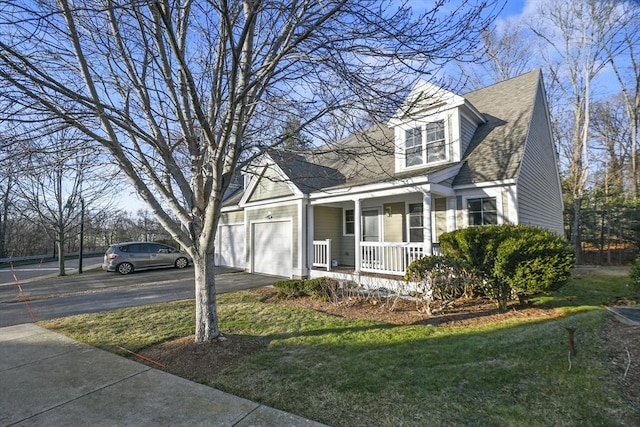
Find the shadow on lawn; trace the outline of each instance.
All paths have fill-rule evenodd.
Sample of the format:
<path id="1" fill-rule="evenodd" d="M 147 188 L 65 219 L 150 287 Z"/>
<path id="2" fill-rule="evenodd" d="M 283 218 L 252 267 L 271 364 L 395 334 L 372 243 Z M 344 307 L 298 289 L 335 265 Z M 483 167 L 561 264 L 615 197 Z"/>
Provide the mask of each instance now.
<path id="1" fill-rule="evenodd" d="M 270 334 L 265 337 L 269 340 L 275 340 L 302 337 L 317 337 L 332 334 L 359 333 L 362 332 L 388 330 L 398 328 L 403 325 L 381 323 L 372 325 L 328 328 L 323 329 L 305 330 Z"/>

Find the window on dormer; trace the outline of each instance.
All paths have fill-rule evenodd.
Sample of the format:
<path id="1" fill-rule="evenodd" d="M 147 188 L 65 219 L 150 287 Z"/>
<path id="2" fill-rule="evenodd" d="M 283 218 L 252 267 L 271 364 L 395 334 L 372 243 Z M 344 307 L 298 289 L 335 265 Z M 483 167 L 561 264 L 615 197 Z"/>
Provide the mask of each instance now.
<path id="1" fill-rule="evenodd" d="M 405 131 L 405 167 L 411 167 L 443 161 L 447 159 L 445 132 L 444 120 L 428 123 L 423 127 L 417 127 Z"/>
<path id="2" fill-rule="evenodd" d="M 431 163 L 446 160 L 446 146 L 444 126 L 444 121 L 437 121 L 439 122 L 428 123 L 426 126 L 426 163 Z"/>

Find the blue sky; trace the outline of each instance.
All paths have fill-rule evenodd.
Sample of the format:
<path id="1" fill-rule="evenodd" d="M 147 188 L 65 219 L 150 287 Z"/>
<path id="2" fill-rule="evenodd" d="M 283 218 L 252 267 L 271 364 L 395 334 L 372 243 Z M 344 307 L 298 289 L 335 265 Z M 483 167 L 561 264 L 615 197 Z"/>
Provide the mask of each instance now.
<path id="1" fill-rule="evenodd" d="M 501 15 L 503 17 L 508 17 L 514 15 L 518 15 L 522 13 L 525 3 L 524 1 L 520 1 L 510 0 L 512 1 L 507 1 L 505 6 Z"/>

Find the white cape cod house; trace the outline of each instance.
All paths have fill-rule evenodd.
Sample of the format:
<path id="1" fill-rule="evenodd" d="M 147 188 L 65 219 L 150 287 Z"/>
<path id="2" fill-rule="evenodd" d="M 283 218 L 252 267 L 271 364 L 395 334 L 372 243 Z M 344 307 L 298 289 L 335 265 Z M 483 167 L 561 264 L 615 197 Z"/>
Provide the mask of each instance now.
<path id="1" fill-rule="evenodd" d="M 419 257 L 438 253 L 439 236 L 444 232 L 477 225 L 510 223 L 535 225 L 563 234 L 563 207 L 556 151 L 552 139 L 549 115 L 541 72 L 537 70 L 460 96 L 423 82 L 415 87 L 404 106 L 389 121 L 347 138 L 321 150 L 293 153 L 282 150 L 269 150 L 244 175 L 244 185 L 228 196 L 223 207 L 216 243 L 216 264 L 240 268 L 250 272 L 294 278 L 340 275 L 357 279 L 378 275 L 403 275 L 408 264 Z"/>

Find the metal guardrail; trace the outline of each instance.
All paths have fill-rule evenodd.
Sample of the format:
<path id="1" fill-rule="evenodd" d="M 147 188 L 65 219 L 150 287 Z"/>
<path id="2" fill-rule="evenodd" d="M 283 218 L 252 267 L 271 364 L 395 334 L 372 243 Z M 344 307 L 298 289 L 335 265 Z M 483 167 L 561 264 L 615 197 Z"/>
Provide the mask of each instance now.
<path id="1" fill-rule="evenodd" d="M 0 264 L 19 263 L 44 262 L 45 261 L 54 261 L 58 260 L 57 255 L 55 256 L 49 254 L 45 255 L 37 255 L 17 257 L 0 258 Z M 102 256 L 104 253 L 104 251 L 93 251 L 91 252 L 83 252 L 83 257 L 93 257 Z M 65 254 L 65 259 L 73 259 L 79 257 L 79 252 L 73 252 Z"/>

